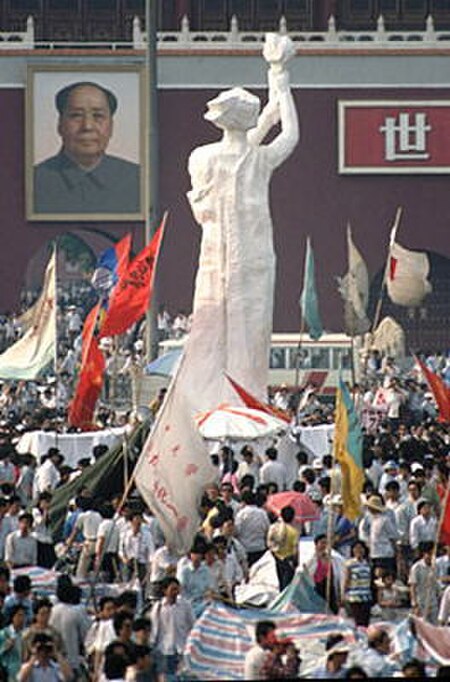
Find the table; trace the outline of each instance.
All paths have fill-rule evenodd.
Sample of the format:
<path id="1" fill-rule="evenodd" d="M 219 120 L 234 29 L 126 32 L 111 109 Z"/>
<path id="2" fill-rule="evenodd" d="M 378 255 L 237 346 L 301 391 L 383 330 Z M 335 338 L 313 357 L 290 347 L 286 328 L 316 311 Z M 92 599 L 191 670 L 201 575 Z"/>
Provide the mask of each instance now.
<path id="1" fill-rule="evenodd" d="M 64 463 L 74 468 L 77 466 L 79 460 L 84 457 L 91 457 L 93 448 L 97 445 L 105 445 L 110 448 L 121 441 L 124 431 L 124 427 L 115 427 L 109 429 L 80 433 L 61 434 L 50 431 L 31 431 L 24 434 L 18 442 L 16 448 L 19 453 L 31 453 L 40 461 L 42 455 L 46 454 L 50 447 L 57 447 L 65 457 Z"/>

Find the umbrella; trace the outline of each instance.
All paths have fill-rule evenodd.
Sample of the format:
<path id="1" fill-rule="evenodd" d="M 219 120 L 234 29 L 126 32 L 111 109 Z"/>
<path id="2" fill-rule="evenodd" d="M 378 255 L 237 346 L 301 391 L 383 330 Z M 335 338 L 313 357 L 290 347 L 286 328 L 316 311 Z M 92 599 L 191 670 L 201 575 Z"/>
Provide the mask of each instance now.
<path id="1" fill-rule="evenodd" d="M 295 511 L 295 517 L 294 522 L 298 523 L 306 521 L 316 520 L 319 516 L 319 510 L 315 504 L 307 494 L 294 491 L 287 491 L 273 494 L 268 497 L 266 505 L 267 509 L 279 515 L 283 507 L 292 506 Z"/>
<path id="2" fill-rule="evenodd" d="M 147 375 L 156 375 L 168 377 L 172 377 L 174 375 L 179 363 L 183 349 L 179 348 L 165 353 L 146 365 L 144 372 Z"/>
<path id="3" fill-rule="evenodd" d="M 284 421 L 262 411 L 246 407 L 226 405 L 221 405 L 214 410 L 197 414 L 195 419 L 201 435 L 207 440 L 253 440 L 266 437 L 287 431 L 288 425 Z"/>

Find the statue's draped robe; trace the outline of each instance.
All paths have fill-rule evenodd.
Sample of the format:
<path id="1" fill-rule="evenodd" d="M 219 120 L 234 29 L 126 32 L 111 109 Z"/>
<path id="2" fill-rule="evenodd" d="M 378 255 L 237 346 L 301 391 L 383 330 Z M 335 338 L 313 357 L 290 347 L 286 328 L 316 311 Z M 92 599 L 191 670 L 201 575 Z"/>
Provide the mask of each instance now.
<path id="1" fill-rule="evenodd" d="M 204 225 L 199 265 L 196 281 L 192 327 L 187 352 L 191 362 L 193 354 L 196 362 L 201 363 L 200 375 L 195 382 L 202 392 L 202 400 L 207 408 L 227 397 L 227 385 L 223 381 L 223 371 L 227 373 L 257 397 L 264 399 L 266 394 L 270 340 L 272 322 L 275 264 L 268 196 L 269 180 L 273 169 L 268 162 L 267 148 L 249 146 L 244 155 L 238 159 L 223 152 L 220 144 L 206 146 L 195 151 L 190 165 L 194 178 L 196 163 L 208 179 L 209 189 L 194 200 L 195 186 L 190 196 L 195 216 Z"/>

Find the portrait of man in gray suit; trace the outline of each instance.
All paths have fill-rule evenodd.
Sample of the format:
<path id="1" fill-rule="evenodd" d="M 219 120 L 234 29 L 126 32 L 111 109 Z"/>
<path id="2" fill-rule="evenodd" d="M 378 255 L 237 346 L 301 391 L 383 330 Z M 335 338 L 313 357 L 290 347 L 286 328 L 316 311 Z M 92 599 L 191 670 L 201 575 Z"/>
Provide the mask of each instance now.
<path id="1" fill-rule="evenodd" d="M 56 91 L 55 104 L 58 115 L 57 131 L 62 143 L 58 153 L 33 166 L 33 214 L 95 214 L 140 214 L 140 168 L 138 164 L 107 152 L 114 130 L 114 118 L 119 106 L 118 96 L 111 90 L 97 83 L 86 80 L 72 83 Z"/>

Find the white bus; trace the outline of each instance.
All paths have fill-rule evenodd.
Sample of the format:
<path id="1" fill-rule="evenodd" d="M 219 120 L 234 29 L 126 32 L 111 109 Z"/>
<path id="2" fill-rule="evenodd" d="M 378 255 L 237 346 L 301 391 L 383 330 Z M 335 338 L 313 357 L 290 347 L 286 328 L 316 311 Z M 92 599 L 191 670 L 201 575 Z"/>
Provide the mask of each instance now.
<path id="1" fill-rule="evenodd" d="M 331 333 L 325 334 L 317 341 L 312 340 L 308 334 L 290 333 L 272 333 L 269 363 L 269 387 L 273 389 L 283 384 L 292 389 L 296 387 L 297 379 L 299 384 L 312 383 L 317 387 L 319 393 L 326 395 L 333 395 L 336 390 L 339 372 L 341 370 L 344 381 L 352 383 L 352 341 L 350 337 L 341 333 Z M 183 347 L 185 338 L 165 340 L 159 344 L 159 356 Z M 358 349 L 355 343 L 353 350 L 353 365 L 356 382 L 359 377 L 359 358 Z M 299 363 L 297 371 L 297 360 Z"/>

